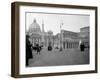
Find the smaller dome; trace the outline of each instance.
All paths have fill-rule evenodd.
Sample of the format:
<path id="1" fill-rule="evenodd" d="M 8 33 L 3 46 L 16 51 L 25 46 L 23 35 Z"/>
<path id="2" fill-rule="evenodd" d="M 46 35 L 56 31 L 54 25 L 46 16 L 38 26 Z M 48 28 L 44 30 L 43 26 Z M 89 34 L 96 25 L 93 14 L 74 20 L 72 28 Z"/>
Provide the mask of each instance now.
<path id="1" fill-rule="evenodd" d="M 53 34 L 53 31 L 49 30 L 48 33 L 49 34 Z"/>

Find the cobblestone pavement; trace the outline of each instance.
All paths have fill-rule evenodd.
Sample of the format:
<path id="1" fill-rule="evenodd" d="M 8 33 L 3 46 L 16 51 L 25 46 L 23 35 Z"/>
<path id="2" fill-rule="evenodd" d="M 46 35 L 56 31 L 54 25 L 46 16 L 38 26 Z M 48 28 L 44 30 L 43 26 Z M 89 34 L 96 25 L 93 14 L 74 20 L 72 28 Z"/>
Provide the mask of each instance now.
<path id="1" fill-rule="evenodd" d="M 37 54 L 37 53 L 33 51 L 33 57 L 34 55 L 33 59 L 30 59 L 29 62 L 29 67 L 42 66 L 50 66 L 65 65 L 72 65 L 85 64 L 89 64 L 89 50 L 84 50 L 86 51 L 82 52 L 78 49 L 68 49 L 61 51 L 57 50 L 59 49 L 54 49 L 51 51 L 46 50 L 48 49 L 44 49 L 39 53 L 41 54 Z"/>

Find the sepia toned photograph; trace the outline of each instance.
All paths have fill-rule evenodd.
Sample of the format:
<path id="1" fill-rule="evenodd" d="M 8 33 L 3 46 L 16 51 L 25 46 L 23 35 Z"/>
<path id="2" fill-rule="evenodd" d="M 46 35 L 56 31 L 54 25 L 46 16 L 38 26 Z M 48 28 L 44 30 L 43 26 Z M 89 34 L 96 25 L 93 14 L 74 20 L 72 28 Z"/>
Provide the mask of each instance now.
<path id="1" fill-rule="evenodd" d="M 70 65 L 81 65 L 88 64 L 90 63 L 89 59 L 90 59 L 89 53 L 90 55 L 90 40 L 89 42 L 90 34 L 90 15 L 74 14 L 56 14 L 46 13 L 42 13 L 26 12 L 25 18 L 27 19 L 25 21 L 26 25 L 26 66 L 29 67 L 53 66 Z"/>

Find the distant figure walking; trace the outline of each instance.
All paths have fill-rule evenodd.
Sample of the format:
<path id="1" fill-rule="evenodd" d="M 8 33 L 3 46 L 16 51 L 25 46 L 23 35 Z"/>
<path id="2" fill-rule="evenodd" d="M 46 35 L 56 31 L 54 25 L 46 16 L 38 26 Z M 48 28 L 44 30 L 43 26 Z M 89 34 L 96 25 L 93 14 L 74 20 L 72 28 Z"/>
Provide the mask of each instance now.
<path id="1" fill-rule="evenodd" d="M 37 53 L 38 54 L 40 54 L 41 48 L 38 43 L 37 45 L 36 43 Z"/>
<path id="2" fill-rule="evenodd" d="M 80 49 L 82 52 L 83 50 L 84 52 L 85 46 L 82 42 L 80 45 Z"/>
<path id="3" fill-rule="evenodd" d="M 27 34 L 26 36 L 26 66 L 30 65 L 29 64 L 29 59 L 32 58 L 33 58 L 32 53 L 32 48 L 31 50 L 32 45 L 29 40 L 29 36 Z"/>
<path id="4" fill-rule="evenodd" d="M 52 49 L 51 42 L 49 42 L 48 49 L 48 51 L 51 51 Z"/>

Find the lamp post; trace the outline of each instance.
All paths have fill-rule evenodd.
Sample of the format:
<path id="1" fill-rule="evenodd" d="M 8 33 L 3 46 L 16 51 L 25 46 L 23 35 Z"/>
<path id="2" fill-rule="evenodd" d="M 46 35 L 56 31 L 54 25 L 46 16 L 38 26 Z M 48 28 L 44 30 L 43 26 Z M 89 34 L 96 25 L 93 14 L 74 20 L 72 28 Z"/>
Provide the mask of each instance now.
<path id="1" fill-rule="evenodd" d="M 45 30 L 44 32 L 44 21 L 42 19 L 42 44 L 43 48 L 45 45 L 44 34 Z"/>
<path id="2" fill-rule="evenodd" d="M 62 31 L 62 27 L 63 23 L 61 23 L 60 26 L 60 51 L 64 50 L 63 49 L 63 39 L 62 41 L 63 35 L 61 29 Z"/>

